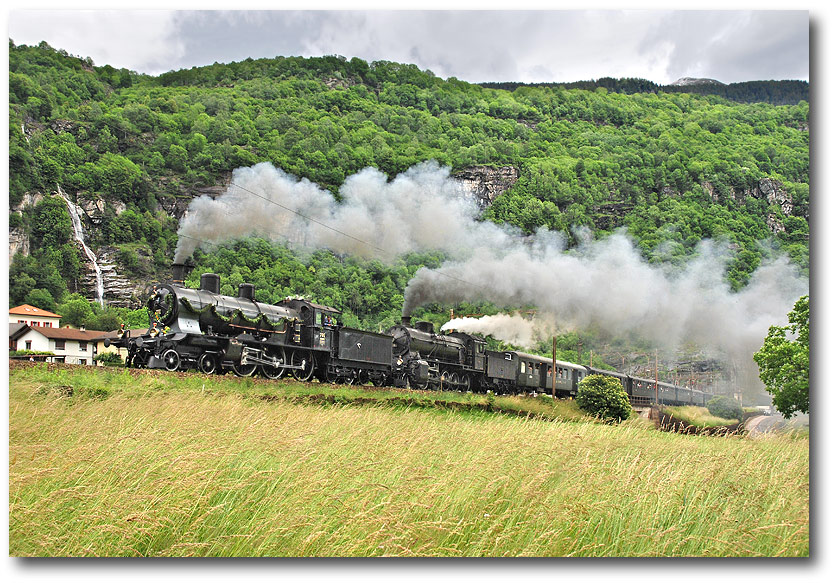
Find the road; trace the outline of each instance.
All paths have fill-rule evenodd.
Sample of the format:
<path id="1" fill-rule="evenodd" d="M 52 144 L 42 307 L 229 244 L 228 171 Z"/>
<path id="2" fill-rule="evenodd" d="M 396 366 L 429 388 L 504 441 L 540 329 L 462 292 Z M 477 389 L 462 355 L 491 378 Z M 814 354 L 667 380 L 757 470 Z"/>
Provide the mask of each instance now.
<path id="1" fill-rule="evenodd" d="M 747 420 L 745 426 L 750 436 L 754 436 L 781 430 L 786 428 L 797 429 L 809 423 L 809 419 L 807 415 L 798 415 L 787 421 L 780 413 L 776 412 L 772 415 L 765 415 L 753 417 Z"/>

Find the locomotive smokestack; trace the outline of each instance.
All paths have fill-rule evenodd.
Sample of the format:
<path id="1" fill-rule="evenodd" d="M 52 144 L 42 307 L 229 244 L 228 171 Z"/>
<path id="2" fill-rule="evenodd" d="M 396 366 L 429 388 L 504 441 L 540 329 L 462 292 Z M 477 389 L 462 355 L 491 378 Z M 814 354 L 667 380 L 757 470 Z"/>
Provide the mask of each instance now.
<path id="1" fill-rule="evenodd" d="M 405 314 L 402 318 L 401 322 L 403 326 L 405 326 L 410 327 L 412 318 L 411 316 L 405 316 Z"/>
<path id="2" fill-rule="evenodd" d="M 173 263 L 172 268 L 173 275 L 172 276 L 172 280 L 174 284 L 181 285 L 184 283 L 185 275 L 185 264 Z"/>
<path id="3" fill-rule="evenodd" d="M 194 268 L 195 266 L 184 263 L 172 263 L 172 282 L 177 285 L 184 285 L 184 280 L 190 273 Z"/>

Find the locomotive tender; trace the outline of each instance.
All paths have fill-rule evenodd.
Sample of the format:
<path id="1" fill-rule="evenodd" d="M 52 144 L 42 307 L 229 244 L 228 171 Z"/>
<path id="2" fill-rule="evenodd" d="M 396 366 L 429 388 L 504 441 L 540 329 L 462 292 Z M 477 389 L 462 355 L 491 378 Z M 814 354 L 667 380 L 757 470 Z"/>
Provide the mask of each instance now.
<path id="1" fill-rule="evenodd" d="M 458 331 L 436 334 L 430 321 L 412 324 L 409 316 L 382 334 L 342 326 L 338 309 L 291 297 L 272 305 L 255 301 L 253 284 L 240 283 L 237 298 L 220 294 L 220 276 L 208 273 L 202 274 L 199 289 L 186 288 L 183 284 L 185 266 L 174 265 L 174 283 L 157 285 L 147 303 L 151 326 L 146 334 L 133 337 L 124 330 L 112 344 L 128 349 L 126 367 L 159 368 L 171 371 L 196 369 L 208 375 L 232 371 L 239 376 L 250 376 L 256 373 L 273 380 L 289 374 L 301 381 L 356 383 L 479 392 L 490 390 L 497 393 L 544 393 L 567 397 L 576 395 L 578 383 L 589 374 L 602 374 L 619 379 L 634 405 L 653 403 L 705 405 L 708 396 L 701 391 L 515 351 L 488 351 L 484 339 Z"/>

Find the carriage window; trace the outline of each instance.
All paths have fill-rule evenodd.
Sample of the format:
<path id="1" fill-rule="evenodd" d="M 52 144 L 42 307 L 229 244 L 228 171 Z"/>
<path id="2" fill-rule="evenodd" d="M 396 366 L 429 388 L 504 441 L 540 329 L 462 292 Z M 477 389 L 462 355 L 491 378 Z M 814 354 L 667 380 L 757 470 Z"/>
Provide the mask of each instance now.
<path id="1" fill-rule="evenodd" d="M 525 373 L 526 371 L 525 362 L 523 361 L 522 360 L 520 369 L 521 373 Z"/>

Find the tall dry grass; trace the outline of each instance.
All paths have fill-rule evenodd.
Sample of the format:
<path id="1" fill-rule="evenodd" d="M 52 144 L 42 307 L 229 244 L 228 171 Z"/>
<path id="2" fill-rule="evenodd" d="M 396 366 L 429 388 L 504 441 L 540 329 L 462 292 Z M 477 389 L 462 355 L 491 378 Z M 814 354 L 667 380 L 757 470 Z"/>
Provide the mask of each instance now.
<path id="1" fill-rule="evenodd" d="M 685 436 L 658 432 L 636 420 L 614 427 L 596 423 L 548 421 L 507 416 L 373 406 L 321 406 L 252 399 L 229 392 L 182 390 L 115 392 L 102 399 L 88 386 L 91 398 L 67 397 L 60 381 L 49 386 L 13 375 L 10 391 L 10 555 L 18 556 L 807 556 L 809 551 L 809 441 L 776 437 L 755 440 Z"/>

